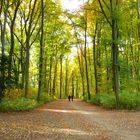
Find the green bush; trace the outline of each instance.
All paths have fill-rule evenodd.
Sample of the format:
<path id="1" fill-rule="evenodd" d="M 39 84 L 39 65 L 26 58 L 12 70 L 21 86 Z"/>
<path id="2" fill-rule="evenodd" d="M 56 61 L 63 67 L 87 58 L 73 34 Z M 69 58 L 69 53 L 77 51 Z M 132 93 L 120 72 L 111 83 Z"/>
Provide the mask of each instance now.
<path id="1" fill-rule="evenodd" d="M 36 108 L 38 105 L 37 101 L 32 99 L 22 98 L 17 98 L 19 99 L 11 100 L 3 100 L 0 104 L 0 111 L 19 111 L 30 110 Z"/>
<path id="2" fill-rule="evenodd" d="M 10 89 L 11 88 L 5 90 L 5 94 L 4 99 L 7 100 L 11 100 L 20 98 L 25 96 L 25 89 L 22 90 L 17 88 L 12 88 Z M 37 97 L 37 89 L 32 87 L 29 87 L 28 94 L 28 96 L 27 97 L 31 99 L 36 99 Z"/>
<path id="3" fill-rule="evenodd" d="M 129 110 L 135 109 L 136 110 L 140 110 L 140 93 L 129 93 L 123 92 L 125 93 L 120 94 L 120 108 L 123 109 L 131 109 Z"/>
<path id="4" fill-rule="evenodd" d="M 102 106 L 106 108 L 112 108 L 110 109 L 115 108 L 116 108 L 116 106 L 115 97 L 113 95 L 109 94 L 105 94 L 104 96 L 101 96 L 101 101 L 100 101 Z"/>
<path id="5" fill-rule="evenodd" d="M 93 103 L 97 105 L 101 105 L 101 98 L 100 94 L 98 94 L 96 95 L 91 97 L 91 103 Z"/>
<path id="6" fill-rule="evenodd" d="M 84 101 L 88 101 L 88 95 L 86 94 L 83 96 L 82 97 Z"/>
<path id="7" fill-rule="evenodd" d="M 42 93 L 40 98 L 40 102 L 44 104 L 45 103 L 53 100 L 53 97 L 49 95 L 45 94 L 47 93 Z"/>
<path id="8" fill-rule="evenodd" d="M 99 94 L 98 94 L 92 97 L 91 99 L 91 103 L 92 103 L 103 106 L 103 107 L 108 108 L 115 108 L 116 107 L 115 98 L 112 94 L 101 93 Z"/>
<path id="9" fill-rule="evenodd" d="M 33 96 L 31 97 L 33 98 L 25 98 L 23 97 L 12 100 L 14 99 L 11 100 L 9 99 L 4 99 L 0 104 L 0 111 L 20 111 L 31 110 L 38 107 L 39 106 L 55 99 L 53 97 L 48 95 L 44 93 L 42 93 L 40 99 L 39 104 L 37 101 L 37 97 Z"/>
<path id="10" fill-rule="evenodd" d="M 136 110 L 140 110 L 140 93 L 131 93 L 123 92 L 123 93 L 119 95 L 120 102 L 119 103 L 119 108 L 122 109 L 127 109 L 132 110 L 132 109 Z M 115 95 L 113 94 L 99 93 L 101 94 L 98 94 L 94 96 L 93 95 L 90 102 L 95 104 L 98 105 L 102 106 L 106 108 L 114 108 L 118 107 L 116 105 Z M 85 99 L 86 101 L 86 98 Z"/>
<path id="11" fill-rule="evenodd" d="M 28 98 L 24 98 L 24 92 L 26 91 L 19 89 L 7 89 L 5 95 L 5 96 L 1 102 L 0 103 L 0 111 L 19 111 L 30 110 L 35 108 L 45 103 L 55 99 L 55 97 L 53 97 L 45 93 L 41 93 L 41 95 L 39 103 L 37 101 L 37 89 L 36 89 L 32 87 L 30 87 L 29 90 L 28 94 Z"/>
<path id="12" fill-rule="evenodd" d="M 37 98 L 38 90 L 38 89 L 33 87 L 29 87 L 28 93 L 27 97 L 31 99 L 36 99 Z M 25 88 L 24 91 L 25 93 Z"/>

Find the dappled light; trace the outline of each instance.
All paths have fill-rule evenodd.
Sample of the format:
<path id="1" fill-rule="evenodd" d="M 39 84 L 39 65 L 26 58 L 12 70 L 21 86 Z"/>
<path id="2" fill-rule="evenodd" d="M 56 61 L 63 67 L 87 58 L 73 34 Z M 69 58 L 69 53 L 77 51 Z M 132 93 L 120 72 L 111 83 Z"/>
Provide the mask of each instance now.
<path id="1" fill-rule="evenodd" d="M 56 109 L 39 109 L 39 110 L 51 112 L 65 113 L 70 113 L 79 114 L 92 115 L 93 115 L 93 112 L 86 111 L 80 110 L 74 110 L 66 109 L 68 110 L 63 109 L 65 110 L 61 109 L 62 110 Z M 95 113 L 94 112 L 94 114 L 95 114 Z"/>

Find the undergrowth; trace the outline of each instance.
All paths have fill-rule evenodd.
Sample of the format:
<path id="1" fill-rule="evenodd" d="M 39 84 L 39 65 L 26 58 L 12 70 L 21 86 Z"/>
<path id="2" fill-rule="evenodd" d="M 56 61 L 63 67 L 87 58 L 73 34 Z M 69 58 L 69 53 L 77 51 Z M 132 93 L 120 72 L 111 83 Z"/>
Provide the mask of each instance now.
<path id="1" fill-rule="evenodd" d="M 42 105 L 52 100 L 54 100 L 54 98 L 53 97 L 48 95 L 49 94 L 43 93 L 41 95 L 40 100 L 41 101 L 37 102 L 37 90 L 36 90 L 32 88 L 32 89 L 28 90 L 30 91 L 28 95 L 28 98 L 25 98 L 24 96 L 24 92 L 25 91 L 16 89 L 8 90 L 7 89 L 5 96 L 1 102 L 0 103 L 0 111 L 6 112 L 7 111 L 22 111 L 31 110 L 40 106 L 41 105 Z"/>
<path id="2" fill-rule="evenodd" d="M 32 99 L 25 98 L 21 97 L 23 98 L 19 98 L 14 100 L 3 100 L 0 104 L 0 110 L 3 111 L 19 111 L 30 110 L 36 108 L 38 105 L 37 101 Z"/>
<path id="3" fill-rule="evenodd" d="M 100 106 L 102 106 L 106 108 L 114 109 L 117 108 L 121 109 L 136 110 L 140 110 L 140 93 L 130 93 L 124 92 L 120 94 L 119 97 L 119 106 L 116 106 L 116 102 L 114 94 L 101 93 L 91 97 L 91 98 L 90 102 Z M 84 96 L 83 100 L 85 101 L 89 101 L 88 100 L 87 96 Z"/>

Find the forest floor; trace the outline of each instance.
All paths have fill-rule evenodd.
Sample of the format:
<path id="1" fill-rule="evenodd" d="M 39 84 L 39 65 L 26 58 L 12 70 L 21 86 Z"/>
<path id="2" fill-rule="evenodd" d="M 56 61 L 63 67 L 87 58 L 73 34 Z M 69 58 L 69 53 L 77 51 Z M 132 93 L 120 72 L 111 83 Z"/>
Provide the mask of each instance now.
<path id="1" fill-rule="evenodd" d="M 66 100 L 58 100 L 44 105 L 39 108 L 32 111 L 16 112 L 0 113 L 0 140 L 140 140 L 140 112 L 129 111 L 123 110 L 107 110 L 88 103 L 86 103 L 80 100 L 74 100 L 73 102 L 69 102 Z"/>

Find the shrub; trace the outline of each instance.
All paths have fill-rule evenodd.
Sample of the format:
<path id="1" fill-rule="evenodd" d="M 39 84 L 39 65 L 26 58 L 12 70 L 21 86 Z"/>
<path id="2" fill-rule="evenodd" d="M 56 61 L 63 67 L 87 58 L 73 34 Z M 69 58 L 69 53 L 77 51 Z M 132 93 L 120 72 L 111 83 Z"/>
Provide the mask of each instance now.
<path id="1" fill-rule="evenodd" d="M 120 94 L 120 108 L 123 109 L 128 109 L 133 110 L 131 109 L 140 110 L 140 93 L 130 93 L 122 92 L 124 93 Z"/>
<path id="2" fill-rule="evenodd" d="M 101 98 L 101 102 L 100 100 L 102 106 L 106 108 L 112 108 L 110 109 L 115 108 L 116 108 L 116 104 L 115 97 L 111 94 L 104 94 L 104 97 L 102 94 Z"/>
<path id="3" fill-rule="evenodd" d="M 82 97 L 84 101 L 88 101 L 88 95 L 86 94 L 83 96 Z"/>
<path id="4" fill-rule="evenodd" d="M 140 110 L 140 93 L 132 93 L 124 92 L 118 96 L 120 97 L 119 100 L 120 98 L 119 107 L 121 109 L 127 109 L 132 110 L 132 109 L 136 110 Z M 98 94 L 94 96 L 93 95 L 90 102 L 96 104 L 96 105 L 100 105 L 106 108 L 114 108 L 118 107 L 116 105 L 115 95 L 113 94 L 99 93 L 101 94 Z M 87 98 L 83 99 L 86 100 L 86 99 Z"/>
<path id="5" fill-rule="evenodd" d="M 37 94 L 38 92 L 37 88 L 31 87 L 29 87 L 28 93 L 27 97 L 32 99 L 36 99 L 37 98 Z M 24 92 L 25 92 L 25 91 L 24 90 Z"/>
<path id="6" fill-rule="evenodd" d="M 17 88 L 11 89 L 9 88 L 8 90 L 7 88 L 5 94 L 4 99 L 8 100 L 17 99 L 23 97 L 24 97 L 25 89 L 23 90 Z M 28 98 L 32 99 L 36 99 L 37 97 L 37 89 L 32 87 L 29 87 L 28 94 Z"/>
<path id="7" fill-rule="evenodd" d="M 38 106 L 37 101 L 32 99 L 22 98 L 17 98 L 19 99 L 11 100 L 3 100 L 0 104 L 0 110 L 3 111 L 20 111 L 29 110 L 33 109 Z"/>
<path id="8" fill-rule="evenodd" d="M 112 94 L 101 93 L 99 94 L 98 94 L 92 97 L 91 99 L 91 103 L 92 103 L 103 106 L 103 107 L 108 108 L 115 108 L 116 107 L 115 98 Z"/>
<path id="9" fill-rule="evenodd" d="M 23 96 L 23 90 L 19 89 L 6 89 L 4 99 L 9 100 L 11 100 L 19 98 Z"/>
<path id="10" fill-rule="evenodd" d="M 9 89 L 9 90 L 7 89 L 4 99 L 0 102 L 0 111 L 19 111 L 30 110 L 35 108 L 43 104 L 52 100 L 54 100 L 55 97 L 49 96 L 49 95 L 45 93 L 41 93 L 40 101 L 38 104 L 37 99 L 37 90 L 34 88 L 29 88 L 28 98 L 24 98 L 24 90 L 16 89 Z"/>
<path id="11" fill-rule="evenodd" d="M 47 93 L 42 93 L 40 98 L 40 102 L 44 103 L 43 104 L 52 100 L 53 100 L 53 97 L 49 95 L 45 94 Z"/>
<path id="12" fill-rule="evenodd" d="M 98 94 L 96 95 L 91 97 L 91 103 L 93 103 L 97 105 L 101 105 L 101 98 L 100 94 Z"/>

